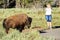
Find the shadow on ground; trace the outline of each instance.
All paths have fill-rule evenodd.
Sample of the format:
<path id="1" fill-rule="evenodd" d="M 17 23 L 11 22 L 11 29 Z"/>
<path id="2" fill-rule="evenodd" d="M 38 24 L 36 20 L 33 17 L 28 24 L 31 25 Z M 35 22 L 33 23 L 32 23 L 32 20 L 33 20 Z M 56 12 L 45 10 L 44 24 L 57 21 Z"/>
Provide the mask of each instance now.
<path id="1" fill-rule="evenodd" d="M 52 29 L 60 28 L 60 26 L 55 26 L 51 28 L 54 28 Z"/>
<path id="2" fill-rule="evenodd" d="M 43 30 L 39 30 L 40 33 L 48 33 L 45 31 L 49 29 L 47 29 Z M 56 26 L 52 27 L 52 29 L 55 29 L 60 28 L 60 26 Z"/>
<path id="3" fill-rule="evenodd" d="M 48 33 L 44 30 L 40 30 L 42 31 L 39 31 L 39 33 Z"/>

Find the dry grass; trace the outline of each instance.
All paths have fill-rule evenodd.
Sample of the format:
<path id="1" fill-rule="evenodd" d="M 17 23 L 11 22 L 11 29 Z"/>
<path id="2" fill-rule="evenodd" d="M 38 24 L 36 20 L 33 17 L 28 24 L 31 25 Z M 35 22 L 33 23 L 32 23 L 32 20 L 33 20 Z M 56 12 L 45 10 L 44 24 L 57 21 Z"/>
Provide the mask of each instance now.
<path id="1" fill-rule="evenodd" d="M 40 34 L 36 29 L 43 30 L 41 29 L 47 28 L 45 17 L 45 15 L 44 10 L 40 10 L 36 11 L 37 10 L 24 9 L 16 9 L 12 8 L 14 9 L 0 9 L 0 39 L 3 40 L 52 40 L 50 39 L 54 40 L 52 37 L 48 38 L 47 38 L 40 36 Z M 22 13 L 23 12 L 27 14 L 27 15 L 33 18 L 32 25 L 31 24 L 31 29 L 30 29 L 25 30 L 21 33 L 15 29 L 12 29 L 10 30 L 8 35 L 6 34 L 3 28 L 3 25 L 2 25 L 4 18 L 8 17 L 9 16 L 16 15 L 14 14 Z M 52 17 L 52 26 L 60 26 L 60 9 L 58 8 L 53 8 Z M 35 29 L 32 29 L 33 28 L 35 27 Z M 57 11 L 58 11 L 58 12 L 57 13 Z"/>

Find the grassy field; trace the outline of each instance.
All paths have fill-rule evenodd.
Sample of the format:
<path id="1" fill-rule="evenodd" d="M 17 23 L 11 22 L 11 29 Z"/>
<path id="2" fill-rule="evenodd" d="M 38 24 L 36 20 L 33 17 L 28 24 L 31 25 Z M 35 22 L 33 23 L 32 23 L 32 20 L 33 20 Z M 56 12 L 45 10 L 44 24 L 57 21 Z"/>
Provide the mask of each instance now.
<path id="1" fill-rule="evenodd" d="M 23 32 L 21 33 L 19 32 L 15 29 L 11 29 L 9 32 L 9 34 L 6 34 L 3 28 L 2 22 L 3 24 L 3 19 L 10 16 L 21 13 L 24 13 L 33 18 L 33 19 L 32 23 L 31 28 L 37 26 L 41 27 L 46 29 L 47 27 L 45 17 L 45 11 L 42 9 L 16 9 L 12 8 L 14 9 L 0 9 L 0 40 L 54 40 L 53 37 L 49 37 L 47 38 L 40 36 L 39 32 L 36 30 L 29 30 L 29 32 Z M 53 28 L 55 26 L 60 26 L 60 8 L 52 8 L 52 24 Z"/>

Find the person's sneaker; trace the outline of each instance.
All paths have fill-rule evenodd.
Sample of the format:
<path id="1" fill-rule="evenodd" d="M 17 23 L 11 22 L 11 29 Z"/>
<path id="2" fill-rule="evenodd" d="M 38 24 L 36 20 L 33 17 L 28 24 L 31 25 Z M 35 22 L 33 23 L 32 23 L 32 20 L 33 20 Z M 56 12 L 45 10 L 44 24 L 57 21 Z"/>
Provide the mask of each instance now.
<path id="1" fill-rule="evenodd" d="M 52 27 L 49 28 L 52 29 Z"/>
<path id="2" fill-rule="evenodd" d="M 48 27 L 47 29 L 52 29 L 52 27 Z"/>

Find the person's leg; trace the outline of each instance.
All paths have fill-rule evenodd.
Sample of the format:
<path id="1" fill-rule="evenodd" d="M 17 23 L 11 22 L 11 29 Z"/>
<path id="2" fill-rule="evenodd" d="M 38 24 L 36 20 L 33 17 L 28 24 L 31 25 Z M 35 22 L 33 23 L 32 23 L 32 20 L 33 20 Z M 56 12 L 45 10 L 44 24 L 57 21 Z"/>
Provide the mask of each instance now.
<path id="1" fill-rule="evenodd" d="M 49 15 L 46 15 L 47 26 L 49 29 L 50 24 L 49 26 Z"/>
<path id="2" fill-rule="evenodd" d="M 48 19 L 49 23 L 49 28 L 52 29 L 52 22 L 51 24 L 52 17 L 53 16 L 49 15 L 49 21 Z"/>
<path id="3" fill-rule="evenodd" d="M 49 29 L 52 28 L 51 19 L 52 19 L 51 15 L 46 15 L 47 25 Z"/>
<path id="4" fill-rule="evenodd" d="M 49 24 L 50 29 L 52 29 L 52 25 L 50 21 Z"/>
<path id="5" fill-rule="evenodd" d="M 49 28 L 52 29 L 52 25 L 50 21 L 49 24 Z"/>
<path id="6" fill-rule="evenodd" d="M 47 22 L 47 25 L 49 29 L 50 24 L 49 26 L 49 22 Z"/>
<path id="7" fill-rule="evenodd" d="M 47 22 L 47 25 L 50 30 L 52 27 L 52 26 L 51 22 Z"/>

